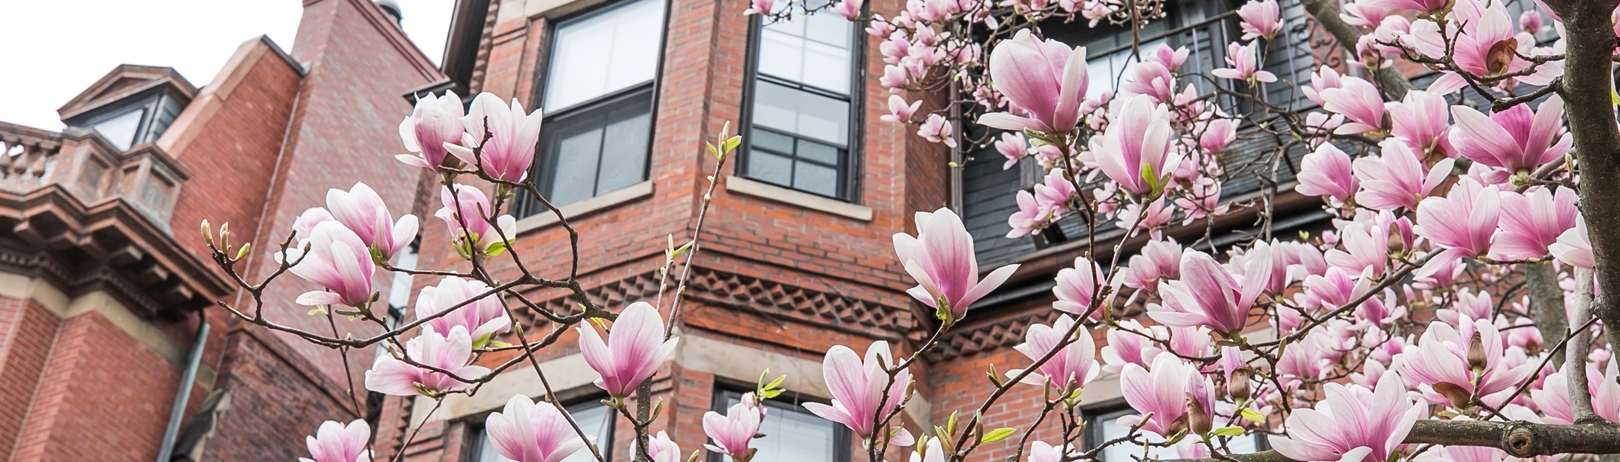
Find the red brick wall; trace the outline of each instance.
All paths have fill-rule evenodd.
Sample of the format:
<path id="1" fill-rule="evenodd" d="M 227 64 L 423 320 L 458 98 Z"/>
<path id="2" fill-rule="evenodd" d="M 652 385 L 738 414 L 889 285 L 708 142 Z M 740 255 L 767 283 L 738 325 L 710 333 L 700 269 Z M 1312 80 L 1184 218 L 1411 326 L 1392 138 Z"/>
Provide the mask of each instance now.
<path id="1" fill-rule="evenodd" d="M 0 297 L 0 390 L 8 390 L 0 395 L 0 457 L 9 460 L 21 432 L 53 342 L 59 322 L 58 318 L 35 301 Z"/>
<path id="2" fill-rule="evenodd" d="M 118 328 L 97 312 L 90 312 L 62 321 L 53 347 L 11 461 L 51 460 L 150 460 L 157 452 L 175 390 L 179 383 L 180 371 Z"/>
<path id="3" fill-rule="evenodd" d="M 306 435 L 312 435 L 320 424 L 328 419 L 347 423 L 359 415 L 346 400 L 347 383 L 327 381 L 311 363 L 293 351 L 278 338 L 257 327 L 232 329 L 224 349 L 226 358 L 216 387 L 228 391 L 231 399 L 229 407 L 219 418 L 215 435 L 205 446 L 204 460 L 294 460 L 308 455 L 303 443 Z M 355 383 L 357 399 L 363 403 L 365 395 L 363 384 Z M 371 353 L 353 353 L 370 361 Z"/>

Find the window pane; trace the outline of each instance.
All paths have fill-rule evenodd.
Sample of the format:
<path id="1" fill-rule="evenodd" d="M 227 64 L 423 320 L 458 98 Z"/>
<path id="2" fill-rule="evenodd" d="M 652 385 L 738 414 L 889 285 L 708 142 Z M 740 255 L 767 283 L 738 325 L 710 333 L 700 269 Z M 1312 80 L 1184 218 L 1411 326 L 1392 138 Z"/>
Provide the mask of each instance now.
<path id="1" fill-rule="evenodd" d="M 575 22 L 565 23 L 557 29 L 552 58 L 548 71 L 544 108 L 549 111 L 573 105 L 651 80 L 654 76 L 658 58 L 660 34 L 663 30 L 662 2 L 655 0 L 638 0 Z"/>
<path id="2" fill-rule="evenodd" d="M 131 145 L 145 110 L 133 110 L 96 124 L 93 128 L 119 149 L 128 149 Z"/>
<path id="3" fill-rule="evenodd" d="M 780 154 L 792 154 L 794 151 L 794 139 L 790 137 L 764 130 L 759 130 L 751 134 L 752 147 L 756 149 L 767 149 Z"/>
<path id="4" fill-rule="evenodd" d="M 564 121 L 550 128 L 550 142 L 546 143 L 546 152 L 556 155 L 549 199 L 554 205 L 561 206 L 592 197 L 602 145 L 602 129 L 599 117 L 580 117 Z"/>
<path id="5" fill-rule="evenodd" d="M 1091 425 L 1098 425 L 1101 430 L 1099 440 L 1088 444 L 1097 444 L 1126 436 L 1129 431 L 1129 427 L 1118 424 L 1117 419 L 1122 416 L 1137 415 L 1133 409 L 1090 417 Z M 1143 455 L 1144 447 L 1122 442 L 1104 449 L 1100 462 L 1130 462 Z M 1251 434 L 1247 436 L 1232 438 L 1227 444 L 1227 448 L 1237 454 L 1252 453 L 1258 451 L 1257 442 L 1260 436 Z M 1153 447 L 1147 453 L 1151 458 L 1182 458 L 1176 447 Z M 1164 439 L 1148 432 L 1142 432 L 1142 440 L 1153 443 L 1162 443 Z M 1182 441 L 1178 446 L 1200 444 L 1190 438 Z"/>
<path id="6" fill-rule="evenodd" d="M 799 140 L 798 145 L 797 156 L 801 158 L 836 166 L 838 165 L 839 150 L 834 147 L 822 144 L 804 140 Z"/>
<path id="7" fill-rule="evenodd" d="M 791 187 L 792 160 L 786 157 L 771 154 L 765 151 L 756 150 L 751 152 L 748 159 L 748 177 L 754 179 Z"/>
<path id="8" fill-rule="evenodd" d="M 850 93 L 852 23 L 836 15 L 812 15 L 766 25 L 762 30 L 758 71 L 763 74 L 844 94 Z"/>
<path id="9" fill-rule="evenodd" d="M 811 86 L 847 94 L 849 90 L 850 71 L 848 67 L 851 61 L 850 50 L 815 42 L 808 42 L 806 46 L 804 58 L 804 74 L 800 81 Z"/>
<path id="10" fill-rule="evenodd" d="M 767 436 L 753 440 L 750 446 L 757 451 L 754 460 L 777 462 L 830 462 L 834 460 L 835 439 L 836 431 L 832 423 L 807 412 L 781 406 L 770 406 L 759 430 Z M 727 394 L 727 407 L 740 401 L 737 395 Z"/>
<path id="11" fill-rule="evenodd" d="M 798 162 L 795 167 L 795 173 L 794 188 L 804 191 L 827 196 L 837 196 L 837 174 L 835 168 L 804 162 Z"/>
<path id="12" fill-rule="evenodd" d="M 849 103 L 835 99 L 790 88 L 761 80 L 757 82 L 753 118 L 756 124 L 832 143 L 840 146 L 847 145 L 849 117 Z"/>
<path id="13" fill-rule="evenodd" d="M 609 120 L 605 132 L 602 151 L 603 160 L 594 194 L 601 194 L 613 191 L 641 182 L 644 177 L 644 165 L 647 159 L 650 115 L 643 107 L 622 107 L 609 114 Z"/>
<path id="14" fill-rule="evenodd" d="M 594 444 L 598 445 L 604 451 L 611 446 L 612 432 L 612 420 L 613 414 L 604 406 L 593 404 L 588 407 L 569 409 L 570 413 L 582 431 L 594 437 Z M 501 456 L 486 432 L 480 429 L 478 436 L 480 440 L 479 450 L 476 455 L 476 462 L 513 462 L 512 460 Z M 579 450 L 565 458 L 561 462 L 586 462 L 595 460 L 588 447 Z"/>
<path id="15" fill-rule="evenodd" d="M 779 27 L 785 27 L 781 22 L 764 28 L 761 33 L 762 42 L 759 57 L 758 72 L 780 78 L 796 81 L 802 77 L 803 53 L 802 45 L 804 41 L 800 37 L 783 32 Z"/>

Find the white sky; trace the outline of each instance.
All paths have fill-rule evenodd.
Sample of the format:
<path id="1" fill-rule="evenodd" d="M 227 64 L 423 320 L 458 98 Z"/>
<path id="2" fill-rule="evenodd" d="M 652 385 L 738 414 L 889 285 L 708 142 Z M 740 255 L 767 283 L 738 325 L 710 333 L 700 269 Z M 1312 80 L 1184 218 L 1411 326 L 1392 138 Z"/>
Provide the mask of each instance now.
<path id="1" fill-rule="evenodd" d="M 242 42 L 265 34 L 284 49 L 291 50 L 302 10 L 301 0 L 0 0 L 0 93 L 0 121 L 53 130 L 63 128 L 55 110 L 121 63 L 173 67 L 196 86 L 206 86 Z M 454 0 L 398 0 L 403 12 L 405 32 L 434 63 L 440 62 Z"/>

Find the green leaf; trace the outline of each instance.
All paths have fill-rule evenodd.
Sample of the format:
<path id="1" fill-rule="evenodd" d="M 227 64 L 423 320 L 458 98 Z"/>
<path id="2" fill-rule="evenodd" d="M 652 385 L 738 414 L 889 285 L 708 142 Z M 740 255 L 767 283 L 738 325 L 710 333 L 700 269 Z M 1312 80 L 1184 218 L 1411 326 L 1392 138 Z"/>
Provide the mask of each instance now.
<path id="1" fill-rule="evenodd" d="M 1218 436 L 1235 437 L 1243 435 L 1245 431 L 1242 427 L 1232 426 L 1215 429 L 1213 433 Z"/>
<path id="2" fill-rule="evenodd" d="M 947 422 L 946 431 L 950 433 L 954 433 L 955 429 L 958 419 L 958 415 L 956 411 L 953 411 L 949 417 Z"/>
<path id="3" fill-rule="evenodd" d="M 1250 422 L 1257 423 L 1263 423 L 1266 421 L 1266 417 L 1253 409 L 1247 408 L 1243 408 L 1240 412 L 1242 418 Z"/>
<path id="4" fill-rule="evenodd" d="M 314 308 L 308 311 L 308 315 L 322 315 L 327 314 L 326 305 L 319 305 Z"/>
<path id="5" fill-rule="evenodd" d="M 1015 433 L 1016 429 L 1012 428 L 1002 427 L 991 431 L 982 436 L 980 440 L 981 443 L 989 443 L 1004 440 Z"/>
<path id="6" fill-rule="evenodd" d="M 779 387 L 785 380 L 787 376 L 786 375 L 782 375 L 765 386 L 766 389 L 775 389 Z"/>

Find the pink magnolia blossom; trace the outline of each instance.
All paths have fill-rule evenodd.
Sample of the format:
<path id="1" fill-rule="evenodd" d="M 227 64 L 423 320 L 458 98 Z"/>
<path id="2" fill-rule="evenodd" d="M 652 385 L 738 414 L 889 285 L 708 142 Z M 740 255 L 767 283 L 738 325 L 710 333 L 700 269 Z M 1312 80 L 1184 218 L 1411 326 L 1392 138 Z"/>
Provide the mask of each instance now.
<path id="1" fill-rule="evenodd" d="M 917 135 L 926 139 L 927 141 L 935 143 L 941 143 L 949 147 L 953 147 L 957 146 L 952 123 L 939 114 L 931 113 L 923 124 L 918 128 Z"/>
<path id="2" fill-rule="evenodd" d="M 726 455 L 737 461 L 747 460 L 752 457 L 749 445 L 757 433 L 767 411 L 765 406 L 761 405 L 753 393 L 746 393 L 739 402 L 729 407 L 725 415 L 712 411 L 705 412 L 703 419 L 703 428 L 705 433 L 713 442 L 704 446 L 712 452 Z"/>
<path id="3" fill-rule="evenodd" d="M 834 11 L 848 19 L 854 20 L 861 15 L 864 0 L 841 0 L 833 7 Z"/>
<path id="4" fill-rule="evenodd" d="M 585 447 L 587 442 L 580 439 L 570 423 L 565 411 L 553 403 L 544 401 L 535 402 L 520 394 L 512 397 L 506 404 L 502 411 L 490 414 L 486 419 L 485 431 L 493 447 L 501 456 L 519 462 L 559 462 Z"/>
<path id="5" fill-rule="evenodd" d="M 1461 155 L 1480 163 L 1514 173 L 1531 171 L 1543 164 L 1561 158 L 1573 144 L 1570 135 L 1559 136 L 1562 127 L 1563 103 L 1559 96 L 1553 95 L 1542 104 L 1539 110 L 1533 113 L 1526 104 L 1517 105 L 1507 110 L 1494 113 L 1488 117 L 1466 106 L 1452 106 L 1452 113 L 1456 120 L 1456 129 L 1450 134 L 1450 140 Z"/>
<path id="6" fill-rule="evenodd" d="M 1148 96 L 1154 103 L 1162 103 L 1171 100 L 1174 94 L 1175 79 L 1169 67 L 1157 60 L 1145 60 L 1131 66 L 1120 88 L 1120 96 L 1130 96 L 1141 95 Z"/>
<path id="7" fill-rule="evenodd" d="M 1166 106 L 1154 103 L 1149 97 L 1138 95 L 1116 101 L 1109 112 L 1115 116 L 1102 135 L 1101 149 L 1097 153 L 1099 169 L 1123 189 L 1139 196 L 1147 197 L 1162 189 L 1166 178 L 1180 161 L 1180 156 L 1171 151 L 1171 129 Z"/>
<path id="8" fill-rule="evenodd" d="M 386 262 L 400 251 L 408 247 L 416 237 L 419 226 L 418 220 L 414 215 L 406 214 L 396 222 L 380 196 L 372 189 L 363 183 L 357 183 L 348 191 L 329 189 L 326 196 L 327 206 L 333 218 L 355 233 L 365 243 L 371 257 L 376 260 Z"/>
<path id="9" fill-rule="evenodd" d="M 1075 184 L 1066 177 L 1063 169 L 1057 168 L 1050 171 L 1043 180 L 1043 182 L 1034 186 L 1034 196 L 1038 207 L 1047 212 L 1053 221 L 1062 217 L 1076 193 Z"/>
<path id="10" fill-rule="evenodd" d="M 1434 404 L 1449 404 L 1455 407 L 1462 407 L 1470 403 L 1470 397 L 1482 398 L 1509 389 L 1534 372 L 1536 364 L 1525 364 L 1515 368 L 1503 366 L 1504 346 L 1498 329 L 1487 319 L 1472 320 L 1464 318 L 1459 321 L 1460 330 L 1442 322 L 1432 322 L 1413 348 L 1407 348 L 1396 360 L 1397 368 L 1407 380 L 1422 391 L 1427 401 Z M 1480 364 L 1471 364 L 1470 357 L 1477 357 Z"/>
<path id="11" fill-rule="evenodd" d="M 1237 137 L 1237 123 L 1231 119 L 1223 118 L 1217 118 L 1208 122 L 1204 130 L 1199 137 L 1199 147 L 1207 153 L 1219 153 L 1224 151 L 1226 146 L 1235 141 Z"/>
<path id="12" fill-rule="evenodd" d="M 920 284 L 907 292 L 931 308 L 939 309 L 953 320 L 961 319 L 972 304 L 998 287 L 1017 270 L 1018 265 L 1008 265 L 992 271 L 981 280 L 972 237 L 956 214 L 947 208 L 942 208 L 933 213 L 917 212 L 915 218 L 918 235 L 914 237 L 904 233 L 897 233 L 892 237 L 896 252 L 907 272 Z"/>
<path id="13" fill-rule="evenodd" d="M 430 93 L 418 98 L 412 114 L 404 119 L 399 126 L 399 134 L 406 150 L 417 154 L 400 154 L 395 157 L 405 164 L 427 169 L 440 169 L 448 152 L 444 146 L 447 142 L 453 144 L 461 141 L 466 129 L 461 120 L 466 115 L 460 97 L 452 91 L 447 91 L 443 98 Z"/>
<path id="14" fill-rule="evenodd" d="M 1039 386 L 1051 385 L 1058 390 L 1070 390 L 1082 388 L 1096 378 L 1100 370 L 1095 359 L 1096 348 L 1090 333 L 1085 329 L 1078 330 L 1074 342 L 1061 346 L 1065 335 L 1075 326 L 1075 319 L 1062 314 L 1052 325 L 1035 324 L 1026 329 L 1025 342 L 1013 348 L 1035 362 L 1054 350 L 1058 351 L 1053 357 L 1023 379 L 1022 383 Z M 1023 373 L 1025 369 L 1014 369 L 1006 372 L 1009 379 Z"/>
<path id="15" fill-rule="evenodd" d="M 929 437 L 921 448 L 923 451 L 913 451 L 909 457 L 910 462 L 946 462 L 947 458 L 939 439 L 934 437 Z"/>
<path id="16" fill-rule="evenodd" d="M 1503 462 L 1508 460 L 1508 454 L 1499 448 L 1471 446 L 1438 446 L 1431 448 L 1428 452 L 1413 458 L 1413 462 Z"/>
<path id="17" fill-rule="evenodd" d="M 1559 188 L 1555 194 L 1546 188 L 1540 188 L 1528 194 L 1501 192 L 1501 218 L 1492 251 L 1493 258 L 1503 260 L 1514 260 L 1538 258 L 1548 255 L 1549 247 L 1556 242 L 1561 234 L 1575 227 L 1577 209 L 1575 205 L 1577 198 L 1575 192 L 1569 188 Z"/>
<path id="18" fill-rule="evenodd" d="M 1168 437 L 1184 430 L 1191 431 L 1189 414 L 1203 413 L 1206 420 L 1214 413 L 1213 400 L 1213 385 L 1199 373 L 1197 367 L 1178 358 L 1171 353 L 1165 352 L 1154 358 L 1150 370 L 1134 363 L 1125 365 L 1121 373 L 1120 384 L 1125 401 L 1140 414 L 1120 417 L 1118 423 L 1123 426 L 1132 427 L 1140 425 L 1142 430 Z"/>
<path id="19" fill-rule="evenodd" d="M 1303 157 L 1301 165 L 1301 172 L 1297 175 L 1298 185 L 1294 188 L 1301 194 L 1312 196 L 1325 196 L 1340 204 L 1348 202 L 1360 186 L 1360 181 L 1353 173 L 1351 161 L 1348 155 L 1330 143 L 1324 143 L 1313 152 Z"/>
<path id="20" fill-rule="evenodd" d="M 433 394 L 457 390 L 466 387 L 467 383 L 445 374 L 411 365 L 397 358 L 391 353 L 377 356 L 371 369 L 365 372 L 365 385 L 368 390 L 395 396 L 413 396 L 419 394 Z M 472 339 L 465 328 L 456 325 L 447 335 L 438 333 L 427 327 L 422 334 L 406 342 L 404 356 L 417 363 L 447 371 L 460 378 L 471 379 L 489 373 L 488 368 L 468 364 L 472 357 Z"/>
<path id="21" fill-rule="evenodd" d="M 1581 215 L 1577 213 L 1574 228 L 1564 231 L 1553 244 L 1549 245 L 1549 252 L 1559 261 L 1574 266 L 1591 269 L 1595 267 L 1595 260 L 1585 221 Z"/>
<path id="22" fill-rule="evenodd" d="M 775 0 L 752 0 L 749 8 L 744 10 L 744 15 L 752 15 L 756 14 L 763 15 L 768 15 L 773 13 L 775 2 Z"/>
<path id="23" fill-rule="evenodd" d="M 1277 78 L 1273 73 L 1259 69 L 1262 65 L 1257 55 L 1257 42 L 1251 42 L 1241 45 L 1236 42 L 1229 43 L 1225 60 L 1229 68 L 1216 69 L 1210 72 L 1215 77 L 1248 82 L 1250 84 L 1275 82 Z"/>
<path id="24" fill-rule="evenodd" d="M 447 314 L 427 321 L 424 325 L 429 326 L 436 332 L 449 332 L 457 326 L 467 329 L 475 345 L 484 345 L 496 334 L 509 332 L 513 325 L 504 308 L 499 295 L 481 297 L 453 310 Z M 435 286 L 423 287 L 416 301 L 416 315 L 418 319 L 427 319 L 439 313 L 473 299 L 490 291 L 490 286 L 480 280 L 469 280 L 447 275 Z"/>
<path id="25" fill-rule="evenodd" d="M 1321 92 L 1331 89 L 1338 88 L 1342 85 L 1341 75 L 1334 69 L 1330 66 L 1322 65 L 1311 76 L 1311 85 L 1307 86 L 1302 86 L 1300 89 L 1304 95 L 1318 106 L 1324 106 L 1325 102 L 1321 96 Z"/>
<path id="26" fill-rule="evenodd" d="M 1238 9 L 1238 15 L 1242 18 L 1241 27 L 1243 40 L 1253 40 L 1257 38 L 1264 38 L 1271 41 L 1282 29 L 1282 24 L 1280 20 L 1280 9 L 1276 0 L 1251 0 Z"/>
<path id="27" fill-rule="evenodd" d="M 1159 288 L 1165 304 L 1149 307 L 1149 317 L 1168 326 L 1186 327 L 1204 326 L 1227 336 L 1240 334 L 1246 324 L 1249 312 L 1256 299 L 1266 288 L 1271 279 L 1272 267 L 1268 249 L 1256 249 L 1246 263 L 1241 284 L 1226 269 L 1204 252 L 1186 252 L 1181 259 L 1181 279 L 1162 283 Z"/>
<path id="28" fill-rule="evenodd" d="M 1153 54 L 1148 56 L 1144 59 L 1156 62 L 1173 71 L 1179 68 L 1186 60 L 1190 54 L 1190 50 L 1185 47 L 1181 47 L 1172 49 L 1168 44 L 1161 44 L 1155 48 Z"/>
<path id="29" fill-rule="evenodd" d="M 1446 252 L 1467 257 L 1483 255 L 1490 249 L 1501 211 L 1500 196 L 1496 190 L 1484 187 L 1470 178 L 1463 177 L 1444 198 L 1434 197 L 1424 199 L 1417 209 L 1416 233 L 1446 248 Z"/>
<path id="30" fill-rule="evenodd" d="M 440 188 L 443 207 L 434 214 L 446 223 L 453 238 L 457 252 L 463 258 L 472 259 L 474 254 L 489 258 L 504 253 L 517 232 L 516 221 L 511 215 L 499 215 L 492 224 L 486 217 L 494 211 L 484 191 L 472 186 L 458 184 Z"/>
<path id="31" fill-rule="evenodd" d="M 1033 441 L 1031 445 L 1029 453 L 1029 462 L 1061 462 L 1065 460 L 1065 446 L 1053 446 L 1047 443 L 1040 441 Z"/>
<path id="32" fill-rule="evenodd" d="M 1447 135 L 1450 128 L 1447 110 L 1449 106 L 1442 95 L 1433 94 L 1419 90 L 1408 91 L 1403 101 L 1386 103 L 1385 105 L 1391 120 L 1391 134 L 1407 143 L 1413 150 L 1423 154 L 1438 153 L 1446 157 L 1453 157 L 1457 154 L 1452 149 Z"/>
<path id="33" fill-rule="evenodd" d="M 1180 278 L 1180 263 L 1184 249 L 1174 240 L 1169 238 L 1161 240 L 1150 240 L 1143 248 L 1140 254 L 1133 256 L 1129 259 L 1122 283 L 1128 287 L 1152 291 L 1157 291 L 1160 281 Z"/>
<path id="34" fill-rule="evenodd" d="M 1590 394 L 1594 414 L 1610 422 L 1620 423 L 1620 382 L 1616 382 L 1620 375 L 1619 362 L 1610 360 L 1605 371 L 1600 371 L 1594 363 L 1586 363 L 1588 384 L 1585 391 Z M 1543 414 L 1545 423 L 1569 425 L 1573 423 L 1574 416 L 1569 400 L 1568 375 L 1562 369 L 1547 376 L 1539 388 L 1531 391 L 1532 400 Z"/>
<path id="35" fill-rule="evenodd" d="M 307 209 L 296 218 L 293 225 L 293 229 L 299 239 L 307 239 L 312 233 L 315 226 L 323 222 L 335 220 L 330 211 L 323 207 L 314 207 Z"/>
<path id="36" fill-rule="evenodd" d="M 890 95 L 888 102 L 890 114 L 881 116 L 881 120 L 899 123 L 908 123 L 923 102 L 920 100 L 913 102 L 908 105 L 904 99 L 898 95 Z"/>
<path id="37" fill-rule="evenodd" d="M 1380 4 L 1383 0 L 1355 0 L 1344 3 L 1341 7 L 1341 17 L 1346 23 L 1358 27 L 1377 27 L 1390 13 L 1389 8 Z"/>
<path id="38" fill-rule="evenodd" d="M 1385 106 L 1381 95 L 1375 86 L 1365 80 L 1354 77 L 1347 77 L 1342 79 L 1339 87 L 1320 91 L 1320 97 L 1324 100 L 1323 109 L 1334 113 L 1341 114 L 1351 121 L 1335 129 L 1335 134 L 1353 134 L 1382 131 L 1385 112 Z"/>
<path id="39" fill-rule="evenodd" d="M 625 308 L 613 323 L 606 343 L 592 326 L 582 323 L 577 329 L 580 336 L 579 347 L 586 361 L 601 377 L 594 383 L 615 398 L 629 397 L 642 382 L 653 376 L 674 350 L 679 339 L 673 338 L 664 340 L 665 323 L 655 307 L 644 302 L 636 302 Z"/>
<path id="40" fill-rule="evenodd" d="M 318 428 L 315 436 L 306 436 L 306 444 L 312 458 L 300 458 L 300 462 L 371 462 L 372 453 L 367 448 L 371 434 L 370 426 L 363 420 L 355 420 L 346 426 L 336 421 L 325 421 Z"/>
<path id="41" fill-rule="evenodd" d="M 1107 343 L 1099 352 L 1104 361 L 1103 371 L 1112 374 L 1119 374 L 1127 363 L 1146 367 L 1162 350 L 1147 337 L 1161 337 L 1167 335 L 1156 335 L 1154 331 L 1164 331 L 1164 326 L 1144 326 L 1134 318 L 1119 322 L 1119 327 L 1106 330 Z"/>
<path id="42" fill-rule="evenodd" d="M 1328 383 L 1323 387 L 1327 397 L 1312 409 L 1296 409 L 1286 422 L 1289 437 L 1269 436 L 1268 440 L 1273 448 L 1283 455 L 1296 460 L 1358 462 L 1383 462 L 1395 453 L 1415 422 L 1422 416 L 1424 409 L 1407 398 L 1399 376 L 1387 373 L 1378 379 L 1375 389 L 1370 390 L 1363 386 Z"/>
<path id="43" fill-rule="evenodd" d="M 1389 226 L 1374 220 L 1361 221 L 1346 223 L 1339 233 L 1339 244 L 1343 249 L 1335 248 L 1324 253 L 1324 259 L 1329 265 L 1343 269 L 1347 273 L 1353 275 L 1367 274 L 1380 275 L 1387 269 Z"/>
<path id="44" fill-rule="evenodd" d="M 1010 239 L 1022 237 L 1030 234 L 1036 230 L 1045 228 L 1052 220 L 1051 210 L 1040 206 L 1034 195 L 1026 190 L 1020 190 L 1015 195 L 1015 202 L 1019 210 L 1009 216 L 1008 221 L 1010 229 L 1006 237 Z"/>
<path id="45" fill-rule="evenodd" d="M 1453 159 L 1442 159 L 1426 172 L 1416 154 L 1404 143 L 1397 140 L 1386 140 L 1380 143 L 1381 155 L 1376 157 L 1362 157 L 1353 163 L 1353 174 L 1360 179 L 1360 190 L 1356 193 L 1357 204 L 1376 210 L 1393 210 L 1399 208 L 1416 209 L 1421 199 L 1427 196 L 1449 176 Z"/>
<path id="46" fill-rule="evenodd" d="M 1442 11 L 1450 7 L 1451 2 L 1448 0 L 1373 0 L 1366 2 L 1388 9 L 1406 9 L 1415 10 L 1421 14 L 1431 14 Z"/>
<path id="47" fill-rule="evenodd" d="M 652 462 L 681 462 L 683 455 L 678 444 L 668 436 L 666 431 L 661 431 L 650 437 L 647 452 L 649 457 Z M 632 454 L 640 454 L 636 449 L 636 442 L 632 441 Z"/>
<path id="48" fill-rule="evenodd" d="M 1073 130 L 1079 121 L 1081 101 L 1085 98 L 1088 82 L 1085 48 L 1073 49 L 1055 40 L 1039 40 L 1026 30 L 1021 30 L 1011 39 L 1000 42 L 991 52 L 989 67 L 990 76 L 997 90 L 1004 94 L 1015 107 L 1029 113 L 1029 118 L 1016 116 L 1010 113 L 989 113 L 978 118 L 981 124 L 1006 130 L 1019 131 L 1026 129 L 1047 133 L 1067 133 Z"/>
<path id="49" fill-rule="evenodd" d="M 1107 283 L 1099 265 L 1083 257 L 1076 257 L 1074 267 L 1061 269 L 1058 273 L 1053 291 L 1057 299 L 1053 304 L 1053 309 L 1078 316 L 1086 316 L 1099 285 Z M 1109 309 L 1105 298 L 1099 307 L 1089 314 L 1089 318 L 1101 320 L 1104 312 Z"/>
<path id="50" fill-rule="evenodd" d="M 524 112 L 522 104 L 513 98 L 510 107 L 501 102 L 499 98 L 490 93 L 480 93 L 472 102 L 468 115 L 462 120 L 466 130 L 460 145 L 445 145 L 449 152 L 471 166 L 479 166 L 487 176 L 511 182 L 519 182 L 524 180 L 533 161 L 543 118 L 539 110 L 529 113 Z M 474 153 L 481 145 L 481 149 L 475 159 Z M 490 136 L 485 140 L 486 130 Z"/>
<path id="51" fill-rule="evenodd" d="M 905 398 L 911 377 L 909 371 L 901 370 L 894 376 L 892 384 L 885 389 L 884 385 L 890 381 L 886 368 L 895 364 L 895 360 L 886 341 L 878 341 L 869 346 L 864 360 L 848 347 L 837 345 L 828 350 L 824 360 L 823 371 L 828 388 L 833 397 L 831 405 L 816 403 L 805 403 L 806 409 L 823 418 L 849 427 L 856 435 L 869 440 L 883 435 L 874 435 L 875 424 L 873 416 L 881 420 L 896 411 L 897 406 Z"/>
<path id="52" fill-rule="evenodd" d="M 1000 139 L 994 142 L 995 149 L 1007 159 L 1003 166 L 1003 170 L 1007 170 L 1014 166 L 1022 159 L 1029 156 L 1029 150 L 1027 141 L 1022 133 L 1005 132 L 1001 135 Z"/>
<path id="53" fill-rule="evenodd" d="M 373 280 L 375 265 L 366 250 L 367 246 L 355 233 L 336 221 L 325 221 L 315 225 L 307 239 L 301 239 L 298 246 L 275 254 L 275 261 L 293 263 L 290 272 L 325 289 L 307 292 L 297 298 L 296 303 L 303 305 L 345 305 L 360 308 L 369 306 L 373 297 Z"/>
<path id="54" fill-rule="evenodd" d="M 1543 21 L 1541 15 L 1537 12 L 1533 10 L 1526 10 L 1519 16 L 1519 24 L 1522 31 L 1534 34 L 1538 34 L 1543 32 Z"/>

